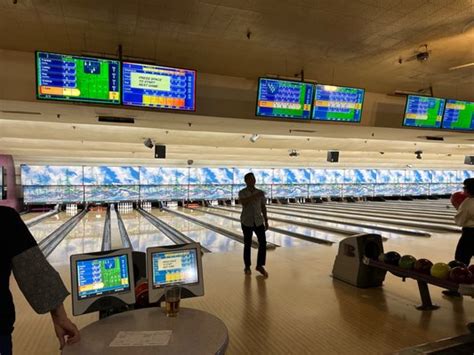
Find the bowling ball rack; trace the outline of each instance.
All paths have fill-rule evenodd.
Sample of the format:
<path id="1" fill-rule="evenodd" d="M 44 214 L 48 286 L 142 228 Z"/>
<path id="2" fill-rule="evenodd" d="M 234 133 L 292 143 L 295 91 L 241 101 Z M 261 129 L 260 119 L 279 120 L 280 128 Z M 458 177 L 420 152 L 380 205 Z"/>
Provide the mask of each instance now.
<path id="1" fill-rule="evenodd" d="M 398 266 L 390 265 L 380 261 L 364 257 L 362 261 L 365 265 L 388 271 L 394 275 L 400 277 L 404 282 L 408 277 L 417 281 L 419 291 L 421 299 L 421 305 L 416 306 L 416 309 L 424 311 L 431 310 L 435 310 L 440 307 L 432 302 L 428 285 L 429 284 L 434 285 L 448 290 L 455 291 L 459 291 L 459 284 L 452 281 L 436 278 L 430 275 L 411 270 L 404 269 Z"/>

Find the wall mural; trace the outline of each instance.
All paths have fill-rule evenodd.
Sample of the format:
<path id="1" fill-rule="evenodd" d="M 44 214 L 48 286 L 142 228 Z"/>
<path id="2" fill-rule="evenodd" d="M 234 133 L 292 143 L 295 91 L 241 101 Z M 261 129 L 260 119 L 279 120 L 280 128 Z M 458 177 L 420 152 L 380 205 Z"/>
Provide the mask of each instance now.
<path id="1" fill-rule="evenodd" d="M 474 176 L 474 170 L 382 169 L 335 169 L 289 168 L 262 169 L 248 168 L 185 168 L 163 167 L 140 167 L 124 166 L 120 167 L 98 166 L 51 166 L 21 165 L 21 176 L 25 203 L 90 202 L 104 202 L 150 200 L 195 199 L 225 199 L 236 198 L 240 190 L 244 187 L 244 175 L 252 171 L 256 177 L 258 188 L 264 190 L 267 198 L 285 197 L 290 198 L 314 196 L 352 196 L 448 194 L 461 189 L 463 180 Z"/>

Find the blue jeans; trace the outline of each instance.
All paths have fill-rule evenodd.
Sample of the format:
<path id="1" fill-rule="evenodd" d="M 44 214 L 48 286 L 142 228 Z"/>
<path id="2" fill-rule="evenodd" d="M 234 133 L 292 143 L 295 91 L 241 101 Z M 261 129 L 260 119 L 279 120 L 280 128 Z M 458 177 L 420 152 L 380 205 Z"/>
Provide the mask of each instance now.
<path id="1" fill-rule="evenodd" d="M 0 355 L 12 355 L 12 340 L 11 335 L 0 335 Z"/>

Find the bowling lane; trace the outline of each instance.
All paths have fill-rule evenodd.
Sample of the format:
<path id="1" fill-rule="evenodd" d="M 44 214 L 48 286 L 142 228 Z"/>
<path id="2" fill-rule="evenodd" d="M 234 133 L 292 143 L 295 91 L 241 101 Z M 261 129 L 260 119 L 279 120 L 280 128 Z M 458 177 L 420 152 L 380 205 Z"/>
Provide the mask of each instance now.
<path id="1" fill-rule="evenodd" d="M 342 237 L 343 235 L 336 233 L 331 233 L 320 231 L 314 229 L 308 228 L 302 226 L 294 225 L 276 221 L 271 222 L 271 227 L 275 227 L 291 232 L 305 235 L 307 236 L 330 241 L 338 241 L 338 238 Z M 220 214 L 220 215 L 235 218 L 239 218 L 239 216 L 232 212 L 204 207 L 199 210 L 207 211 Z M 238 224 L 238 228 L 240 228 L 240 222 L 235 222 Z M 278 245 L 285 246 L 280 244 Z M 241 228 L 240 232 L 241 234 Z"/>
<path id="2" fill-rule="evenodd" d="M 281 206 L 276 207 L 267 207 L 274 212 L 288 213 L 297 214 L 298 216 L 320 218 L 327 218 L 332 220 L 341 219 L 341 223 L 343 221 L 363 223 L 374 223 L 374 228 L 376 224 L 381 227 L 385 226 L 391 228 L 403 227 L 410 228 L 414 227 L 423 229 L 424 230 L 434 230 L 454 232 L 461 230 L 457 226 L 438 223 L 413 221 L 387 218 L 382 218 L 374 216 L 370 217 L 366 216 L 359 216 L 349 215 L 342 213 L 333 213 L 321 211 L 310 212 L 306 211 L 301 211 Z"/>
<path id="3" fill-rule="evenodd" d="M 33 226 L 29 229 L 32 234 L 37 242 L 39 242 L 45 238 L 69 219 L 73 216 L 65 212 L 61 212 L 58 214 L 56 214 L 48 218 Z"/>
<path id="4" fill-rule="evenodd" d="M 25 222 L 26 222 L 43 214 L 48 213 L 46 212 L 31 212 L 21 215 L 22 220 Z"/>
<path id="5" fill-rule="evenodd" d="M 159 209 L 154 209 L 150 212 L 164 222 L 175 228 L 195 241 L 200 243 L 212 252 L 228 252 L 243 250 L 243 244 L 240 243 L 232 239 L 226 237 L 218 233 L 196 224 L 183 218 L 164 211 L 160 211 Z"/>
<path id="6" fill-rule="evenodd" d="M 69 260 L 71 255 L 85 253 L 101 251 L 103 233 L 106 211 L 89 211 L 74 228 L 49 256 L 48 261 L 54 266 L 69 265 Z"/>
<path id="7" fill-rule="evenodd" d="M 447 213 L 430 212 L 428 209 L 414 210 L 396 210 L 388 206 L 371 206 L 361 203 L 355 204 L 351 203 L 329 204 L 325 203 L 324 204 L 318 203 L 306 203 L 302 204 L 290 204 L 297 206 L 305 206 L 314 208 L 318 208 L 326 210 L 338 210 L 357 211 L 374 213 L 378 212 L 385 213 L 389 213 L 394 216 L 419 216 L 423 218 L 439 218 L 448 220 L 452 220 L 454 216 L 454 213 L 445 214 Z"/>
<path id="8" fill-rule="evenodd" d="M 399 212 L 416 212 L 425 213 L 430 215 L 443 216 L 453 216 L 456 211 L 453 207 L 441 209 L 434 208 L 429 206 L 424 206 L 418 207 L 407 204 L 408 205 L 396 205 L 388 204 L 384 202 L 373 203 L 375 204 L 364 202 L 353 203 L 333 202 L 327 202 L 322 204 L 325 206 L 332 206 L 337 207 L 343 205 L 349 205 L 355 207 L 365 208 L 365 207 L 378 209 L 382 209 Z"/>
<path id="9" fill-rule="evenodd" d="M 350 216 L 380 217 L 385 218 L 392 219 L 395 221 L 415 221 L 439 224 L 455 225 L 453 218 L 443 217 L 432 217 L 430 218 L 421 216 L 416 213 L 409 215 L 397 215 L 388 211 L 366 211 L 366 208 L 357 210 L 353 209 L 347 209 L 342 207 L 338 208 L 331 208 L 319 206 L 309 206 L 301 204 L 291 204 L 287 205 L 283 205 L 282 207 L 299 211 L 317 212 L 322 215 L 335 215 L 343 217 Z M 278 208 L 279 206 L 271 206 Z"/>
<path id="10" fill-rule="evenodd" d="M 133 250 L 136 251 L 146 252 L 146 248 L 152 247 L 170 245 L 174 245 L 175 243 L 154 226 L 145 218 L 137 210 L 127 212 L 121 212 L 121 216 L 131 242 Z"/>
<path id="11" fill-rule="evenodd" d="M 271 224 L 276 223 L 280 223 L 292 225 L 292 222 L 296 222 L 314 225 L 314 229 L 318 231 L 322 231 L 318 227 L 336 228 L 342 231 L 348 231 L 354 234 L 365 233 L 369 233 L 380 234 L 387 238 L 395 238 L 406 237 L 400 233 L 396 233 L 377 230 L 375 224 L 373 228 L 359 227 L 347 225 L 342 222 L 329 222 L 323 221 L 309 220 L 303 216 L 301 217 L 287 216 L 275 213 L 268 211 L 268 215 Z M 240 207 L 236 206 L 229 206 L 225 208 L 227 208 L 235 214 L 240 214 Z M 289 222 L 283 222 L 273 221 L 272 218 L 286 219 Z M 342 234 L 341 232 L 341 237 L 347 237 L 347 234 Z"/>
<path id="12" fill-rule="evenodd" d="M 192 215 L 193 217 L 198 218 L 203 221 L 210 224 L 215 225 L 243 236 L 240 222 L 233 221 L 225 218 L 207 214 L 199 210 L 181 209 L 180 211 L 184 213 Z M 281 246 L 286 247 L 305 246 L 313 244 L 313 243 L 271 231 L 266 231 L 266 237 L 267 241 Z M 257 239 L 254 235 L 254 239 L 257 240 Z"/>

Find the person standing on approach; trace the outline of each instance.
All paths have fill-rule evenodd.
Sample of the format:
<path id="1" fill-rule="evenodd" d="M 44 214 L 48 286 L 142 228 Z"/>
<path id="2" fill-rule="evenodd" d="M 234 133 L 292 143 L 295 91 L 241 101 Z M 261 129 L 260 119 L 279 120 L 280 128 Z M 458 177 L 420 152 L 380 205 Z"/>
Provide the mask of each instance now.
<path id="1" fill-rule="evenodd" d="M 256 270 L 266 277 L 268 277 L 268 274 L 264 267 L 266 260 L 266 238 L 265 231 L 269 228 L 265 199 L 265 193 L 261 190 L 255 188 L 256 179 L 253 173 L 247 173 L 244 178 L 247 187 L 243 189 L 239 192 L 239 201 L 242 206 L 241 221 L 244 238 L 244 263 L 245 267 L 244 271 L 246 275 L 251 275 L 251 252 L 252 236 L 255 231 L 259 243 L 258 251 Z"/>
<path id="2" fill-rule="evenodd" d="M 474 253 L 474 178 L 470 178 L 465 180 L 464 181 L 463 185 L 464 192 L 468 197 L 461 203 L 455 216 L 455 222 L 457 225 L 462 227 L 462 234 L 457 246 L 455 254 L 455 259 L 462 262 L 468 266 Z"/>

